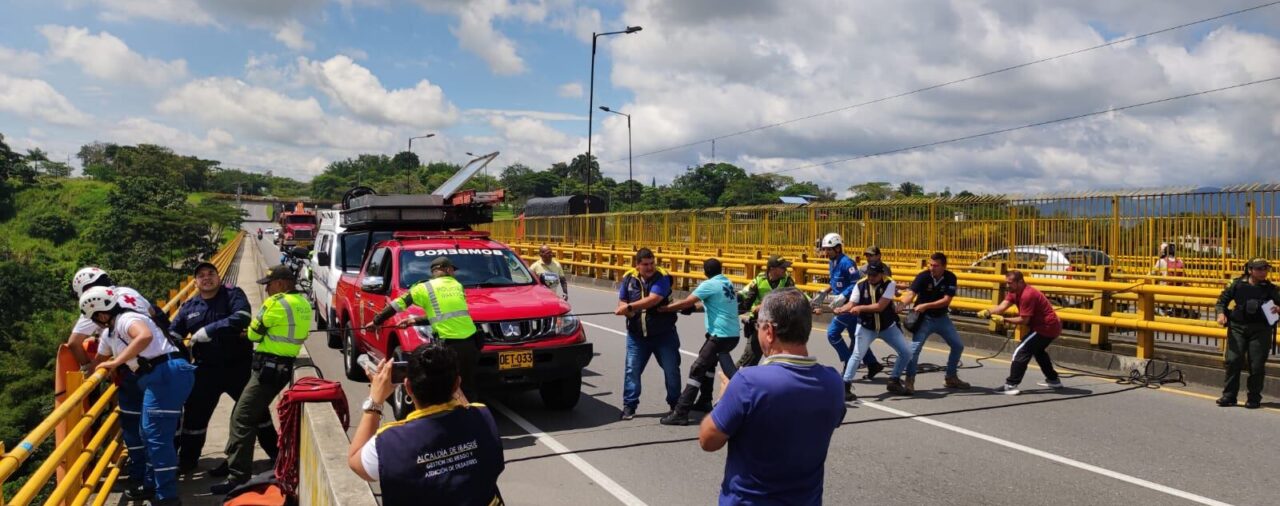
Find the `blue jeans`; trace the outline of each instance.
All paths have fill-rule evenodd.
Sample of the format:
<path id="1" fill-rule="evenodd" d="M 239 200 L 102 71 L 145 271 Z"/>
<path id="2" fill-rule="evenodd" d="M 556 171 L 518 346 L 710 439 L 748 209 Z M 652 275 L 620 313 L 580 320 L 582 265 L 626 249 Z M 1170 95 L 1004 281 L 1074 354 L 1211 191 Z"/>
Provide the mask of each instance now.
<path id="1" fill-rule="evenodd" d="M 127 470 L 130 480 L 149 489 L 154 488 L 154 478 L 148 462 L 145 442 L 142 437 L 141 424 L 143 393 L 138 384 L 138 376 L 126 367 L 121 367 L 117 396 L 120 423 L 122 435 L 128 455 L 128 465 Z"/>
<path id="2" fill-rule="evenodd" d="M 956 377 L 958 364 L 961 358 L 964 346 L 949 316 L 945 315 L 934 316 L 922 315 L 922 320 L 918 329 L 913 336 L 912 355 L 906 372 L 908 376 L 916 376 L 919 356 L 927 339 L 931 334 L 935 333 L 942 337 L 950 348 L 945 373 L 947 377 Z"/>
<path id="3" fill-rule="evenodd" d="M 651 355 L 656 356 L 658 363 L 663 370 L 667 394 L 666 401 L 669 406 L 675 406 L 679 398 L 681 385 L 680 370 L 680 343 L 678 333 L 673 330 L 669 334 L 644 338 L 638 338 L 628 333 L 626 343 L 627 348 L 625 363 L 623 402 L 624 407 L 637 408 L 642 388 L 642 374 L 649 361 Z"/>
<path id="4" fill-rule="evenodd" d="M 832 318 L 827 331 L 827 335 L 829 342 L 836 351 L 841 363 L 847 363 L 852 352 L 849 346 L 844 342 L 843 333 L 848 332 L 851 342 L 856 341 L 855 332 L 858 327 L 858 318 L 853 315 L 839 315 Z M 868 348 L 863 356 L 862 364 L 867 365 L 878 361 L 873 352 Z"/>
<path id="5" fill-rule="evenodd" d="M 157 500 L 164 500 L 177 497 L 177 453 L 174 443 L 184 404 L 193 387 L 195 366 L 182 359 L 173 359 L 156 366 L 152 371 L 139 377 L 138 384 L 143 392 L 141 430 L 146 447 Z"/>
<path id="6" fill-rule="evenodd" d="M 909 362 L 906 357 L 911 357 L 911 350 L 897 324 L 895 324 L 878 332 L 865 326 L 860 326 L 856 333 L 856 340 L 853 352 L 854 356 L 869 351 L 872 342 L 877 338 L 884 340 L 894 350 L 898 357 L 891 373 L 891 378 L 900 378 Z M 850 361 L 846 366 L 844 374 L 844 382 L 853 382 L 857 367 L 857 361 Z"/>

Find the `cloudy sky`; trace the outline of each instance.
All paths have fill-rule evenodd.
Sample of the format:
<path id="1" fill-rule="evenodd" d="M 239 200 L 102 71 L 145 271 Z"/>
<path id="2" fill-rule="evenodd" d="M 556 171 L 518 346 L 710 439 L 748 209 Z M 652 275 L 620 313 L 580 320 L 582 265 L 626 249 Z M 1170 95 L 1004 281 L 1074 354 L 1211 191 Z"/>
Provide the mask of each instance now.
<path id="1" fill-rule="evenodd" d="M 161 144 L 237 167 L 309 180 L 329 162 L 367 152 L 393 154 L 413 135 L 438 134 L 413 146 L 421 158 L 462 161 L 466 152 L 500 150 L 499 164 L 521 162 L 538 169 L 585 151 L 591 33 L 640 25 L 640 33 L 602 38 L 597 59 L 596 103 L 632 114 L 635 154 L 694 144 L 635 159 L 636 179 L 667 181 L 688 166 L 713 160 L 734 162 L 752 172 L 778 171 L 841 189 L 863 181 L 916 181 L 931 190 L 1025 192 L 1275 181 L 1280 142 L 1280 81 L 1074 121 L 891 155 L 814 167 L 825 162 L 1280 76 L 1280 5 L 901 98 L 716 140 L 714 159 L 709 138 L 803 117 L 1265 3 L 1252 1 L 1098 1 L 603 0 L 2 0 L 0 4 L 0 132 L 16 148 L 40 147 L 62 160 L 90 141 Z M 597 111 L 593 149 L 608 176 L 627 178 L 626 119 Z"/>

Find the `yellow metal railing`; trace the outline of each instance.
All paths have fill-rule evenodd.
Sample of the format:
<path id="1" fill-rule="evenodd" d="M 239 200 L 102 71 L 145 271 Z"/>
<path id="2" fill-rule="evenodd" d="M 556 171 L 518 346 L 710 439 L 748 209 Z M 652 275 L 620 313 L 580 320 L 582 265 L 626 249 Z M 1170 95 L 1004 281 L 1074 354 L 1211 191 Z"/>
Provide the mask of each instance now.
<path id="1" fill-rule="evenodd" d="M 988 255 L 1018 246 L 1071 245 L 1106 252 L 1114 273 L 1151 274 L 1161 243 L 1174 244 L 1189 277 L 1221 279 L 1237 273 L 1245 258 L 1280 256 L 1280 185 L 1252 185 L 1212 192 L 1168 191 L 1029 197 L 979 196 L 953 198 L 913 198 L 855 204 L 840 202 L 686 210 L 629 212 L 504 220 L 490 226 L 495 238 L 507 242 L 550 242 L 566 244 L 640 244 L 675 251 L 690 245 L 727 251 L 766 251 L 795 257 L 812 251 L 816 241 L 828 231 L 841 233 L 851 255 L 874 243 L 894 258 L 919 258 L 940 250 L 950 255 L 952 265 L 970 264 Z M 990 262 L 1001 260 L 1010 268 L 1034 266 L 1029 259 L 1007 251 Z M 1096 262 L 1072 259 L 1072 263 L 1094 266 Z"/>
<path id="2" fill-rule="evenodd" d="M 1163 283 L 1183 283 L 1186 278 L 1163 278 L 1148 276 L 1113 277 L 1106 266 L 1085 272 L 1071 272 L 1051 270 L 1025 270 L 1028 282 L 1056 300 L 1079 300 L 1088 304 L 1058 309 L 1060 320 L 1087 325 L 1091 345 L 1107 345 L 1111 330 L 1129 330 L 1135 333 L 1138 358 L 1154 358 L 1156 333 L 1203 337 L 1223 342 L 1227 332 L 1211 320 L 1161 315 L 1157 308 L 1174 306 L 1199 308 L 1211 312 L 1226 280 L 1196 280 L 1213 286 L 1177 286 Z M 727 253 L 723 250 L 699 250 L 683 247 L 674 252 L 656 248 L 657 262 L 675 278 L 679 288 L 687 290 L 705 277 L 700 270 L 703 259 L 711 257 L 720 258 L 729 278 L 738 283 L 746 282 L 765 269 L 767 255 L 762 251 Z M 552 243 L 552 247 L 569 274 L 617 280 L 630 267 L 636 245 L 583 246 Z M 1003 298 L 1006 264 L 999 263 L 992 267 L 967 268 L 962 266 L 952 266 L 962 290 L 990 292 L 989 298 L 969 292 L 955 298 L 950 307 L 966 311 L 976 311 L 996 305 Z M 828 275 L 826 260 L 811 261 L 805 256 L 793 258 L 792 275 L 801 291 L 817 292 L 828 286 L 817 281 Z M 924 266 L 923 258 L 902 262 L 889 257 L 886 261 L 901 278 L 914 277 Z M 507 243 L 523 258 L 533 261 L 541 242 Z M 1134 312 L 1116 311 L 1117 303 L 1133 304 Z"/>
<path id="3" fill-rule="evenodd" d="M 93 399 L 91 407 L 85 408 L 109 373 L 104 369 L 99 369 L 86 378 L 63 344 L 58 352 L 56 408 L 16 446 L 0 457 L 0 488 L 51 434 L 55 434 L 56 442 L 51 455 L 35 469 L 11 499 L 0 498 L 0 504 L 20 506 L 30 504 L 57 473 L 56 485 L 43 505 L 84 505 L 92 495 L 96 506 L 105 502 L 120 473 L 119 463 L 124 451 L 120 439 L 119 414 L 115 407 L 116 385 L 110 384 Z M 210 259 L 222 275 L 226 275 L 246 234 L 242 230 Z M 194 278 L 188 277 L 180 290 L 171 290 L 169 299 L 160 307 L 171 317 L 182 303 L 195 294 Z"/>

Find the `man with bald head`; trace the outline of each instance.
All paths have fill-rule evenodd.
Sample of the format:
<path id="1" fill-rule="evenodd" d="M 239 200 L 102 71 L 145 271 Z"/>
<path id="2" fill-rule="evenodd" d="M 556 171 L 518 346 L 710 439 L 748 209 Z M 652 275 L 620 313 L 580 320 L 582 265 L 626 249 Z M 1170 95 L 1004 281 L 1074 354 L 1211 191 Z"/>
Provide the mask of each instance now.
<path id="1" fill-rule="evenodd" d="M 540 259 L 536 261 L 530 266 L 530 270 L 538 277 L 538 279 L 554 293 L 558 291 L 562 292 L 561 297 L 567 301 L 568 297 L 567 279 L 565 278 L 563 269 L 560 263 L 554 259 L 554 255 L 550 247 L 544 244 L 539 249 L 539 255 Z"/>

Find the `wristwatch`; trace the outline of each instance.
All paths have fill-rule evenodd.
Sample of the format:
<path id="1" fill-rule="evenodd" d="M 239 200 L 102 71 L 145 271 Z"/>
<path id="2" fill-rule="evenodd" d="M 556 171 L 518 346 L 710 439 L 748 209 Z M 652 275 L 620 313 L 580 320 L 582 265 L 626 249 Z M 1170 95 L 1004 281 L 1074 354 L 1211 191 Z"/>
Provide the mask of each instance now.
<path id="1" fill-rule="evenodd" d="M 383 404 L 380 402 L 375 403 L 372 398 L 366 398 L 362 405 L 362 410 L 367 413 L 374 413 L 380 415 L 382 414 Z"/>

